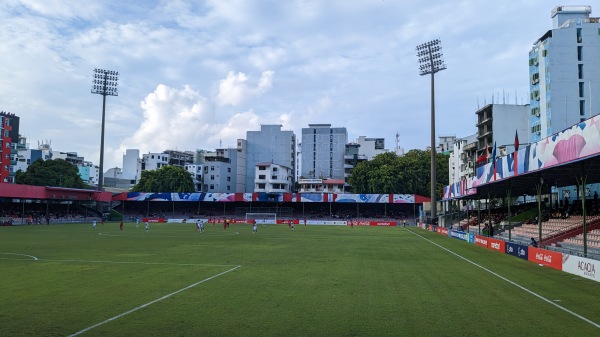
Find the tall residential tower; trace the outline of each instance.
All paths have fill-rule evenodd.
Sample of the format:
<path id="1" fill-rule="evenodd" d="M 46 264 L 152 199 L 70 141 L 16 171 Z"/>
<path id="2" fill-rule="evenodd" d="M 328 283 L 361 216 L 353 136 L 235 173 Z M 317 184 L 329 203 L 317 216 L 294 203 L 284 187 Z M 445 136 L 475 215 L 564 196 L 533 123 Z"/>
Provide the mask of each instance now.
<path id="1" fill-rule="evenodd" d="M 300 176 L 307 178 L 319 178 L 344 179 L 344 158 L 346 146 L 348 142 L 348 135 L 345 127 L 333 127 L 329 124 L 309 124 L 309 128 L 302 128 L 302 140 L 301 147 L 302 159 Z"/>
<path id="2" fill-rule="evenodd" d="M 600 27 L 599 18 L 590 17 L 591 11 L 591 6 L 558 6 L 552 10 L 551 15 L 554 26 L 538 39 L 529 53 L 530 99 L 530 112 L 529 131 L 534 142 L 561 131 L 592 116 L 597 114 L 600 95 Z M 594 98 L 598 103 L 593 104 Z"/>

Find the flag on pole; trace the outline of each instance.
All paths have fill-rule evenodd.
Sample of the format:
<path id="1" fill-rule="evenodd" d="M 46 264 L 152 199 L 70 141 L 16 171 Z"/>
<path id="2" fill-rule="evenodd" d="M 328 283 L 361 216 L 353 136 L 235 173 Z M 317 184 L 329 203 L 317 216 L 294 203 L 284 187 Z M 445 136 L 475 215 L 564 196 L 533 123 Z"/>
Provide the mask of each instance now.
<path id="1" fill-rule="evenodd" d="M 487 162 L 488 156 L 488 152 L 487 147 L 486 145 L 486 150 L 482 155 L 477 158 L 476 162 L 480 163 L 481 162 Z"/>
<path id="2" fill-rule="evenodd" d="M 514 144 L 515 150 L 513 154 L 513 161 L 514 165 L 513 169 L 515 177 L 518 173 L 518 151 L 519 147 L 518 130 L 516 130 L 515 137 L 515 142 Z"/>
<path id="3" fill-rule="evenodd" d="M 496 179 L 496 142 L 494 142 L 494 146 L 492 154 L 492 163 L 494 178 L 494 182 Z"/>
<path id="4" fill-rule="evenodd" d="M 496 142 L 494 142 L 494 145 L 492 155 L 492 162 L 494 169 L 496 165 L 496 163 L 495 165 L 496 157 Z"/>

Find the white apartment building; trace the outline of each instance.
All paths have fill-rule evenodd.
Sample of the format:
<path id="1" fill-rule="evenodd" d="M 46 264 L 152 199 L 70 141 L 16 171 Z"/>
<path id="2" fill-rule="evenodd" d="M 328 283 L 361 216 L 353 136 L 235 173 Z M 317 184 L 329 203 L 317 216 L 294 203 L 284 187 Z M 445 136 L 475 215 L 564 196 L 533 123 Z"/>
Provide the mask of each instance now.
<path id="1" fill-rule="evenodd" d="M 244 192 L 246 180 L 245 175 L 245 140 L 238 140 L 238 147 L 234 148 L 217 149 L 214 156 L 205 155 L 202 174 L 202 192 L 225 193 L 240 193 Z"/>
<path id="2" fill-rule="evenodd" d="M 296 138 L 293 131 L 286 131 L 282 130 L 282 125 L 261 125 L 261 130 L 257 131 L 247 131 L 246 136 L 246 163 L 245 192 L 253 192 L 255 187 L 254 183 L 255 179 L 255 164 L 268 162 L 288 167 L 295 169 L 296 147 Z"/>
<path id="3" fill-rule="evenodd" d="M 449 156 L 449 184 L 451 185 L 462 180 L 465 180 L 475 175 L 475 166 L 477 151 L 477 133 L 463 138 L 458 138 L 454 141 L 453 148 Z"/>
<path id="4" fill-rule="evenodd" d="M 189 172 L 192 178 L 196 191 L 202 191 L 202 178 L 203 164 L 188 164 L 184 166 L 184 168 L 187 172 Z"/>
<path id="5" fill-rule="evenodd" d="M 262 163 L 258 163 L 255 165 L 254 192 L 265 192 L 269 193 L 273 192 L 284 193 L 288 193 L 292 191 L 293 178 L 294 174 L 293 169 L 286 166 L 267 162 Z"/>
<path id="6" fill-rule="evenodd" d="M 359 145 L 358 154 L 365 156 L 367 160 L 371 160 L 378 155 L 386 152 L 385 145 L 385 138 L 371 138 L 363 136 L 359 136 L 355 143 Z"/>
<path id="7" fill-rule="evenodd" d="M 140 149 L 126 149 L 126 151 L 123 155 L 123 159 L 122 178 L 132 180 L 138 180 L 138 163 L 140 160 Z"/>

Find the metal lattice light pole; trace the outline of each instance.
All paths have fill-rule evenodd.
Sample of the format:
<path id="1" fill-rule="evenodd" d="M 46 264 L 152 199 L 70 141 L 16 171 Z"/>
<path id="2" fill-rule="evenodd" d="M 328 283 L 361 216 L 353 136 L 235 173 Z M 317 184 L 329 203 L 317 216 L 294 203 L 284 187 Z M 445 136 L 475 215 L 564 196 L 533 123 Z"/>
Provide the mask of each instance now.
<path id="1" fill-rule="evenodd" d="M 431 208 L 432 224 L 437 217 L 436 177 L 436 160 L 435 137 L 435 111 L 434 78 L 434 74 L 447 68 L 442 58 L 441 45 L 441 41 L 438 39 L 433 40 L 417 46 L 416 48 L 420 66 L 419 65 L 420 74 L 421 76 L 431 74 L 431 137 L 430 141 L 431 151 Z"/>
<path id="2" fill-rule="evenodd" d="M 95 94 L 99 94 L 103 96 L 102 114 L 101 133 L 100 155 L 99 172 L 98 191 L 103 191 L 103 183 L 104 175 L 103 171 L 104 159 L 104 141 L 105 119 L 105 113 L 106 97 L 107 95 L 118 96 L 118 91 L 117 87 L 118 83 L 118 77 L 119 73 L 115 71 L 95 68 L 91 93 Z"/>

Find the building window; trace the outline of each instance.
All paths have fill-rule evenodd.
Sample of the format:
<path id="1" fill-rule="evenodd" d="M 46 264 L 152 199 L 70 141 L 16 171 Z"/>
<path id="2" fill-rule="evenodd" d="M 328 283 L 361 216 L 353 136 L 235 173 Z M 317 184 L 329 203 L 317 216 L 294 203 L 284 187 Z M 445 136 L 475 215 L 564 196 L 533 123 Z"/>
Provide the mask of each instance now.
<path id="1" fill-rule="evenodd" d="M 230 191 L 230 185 L 227 185 L 227 191 Z"/>
<path id="2" fill-rule="evenodd" d="M 213 175 L 211 175 L 210 178 L 210 180 L 215 180 L 215 176 Z"/>
<path id="3" fill-rule="evenodd" d="M 227 172 L 230 173 L 231 172 L 231 168 L 227 168 Z"/>
<path id="4" fill-rule="evenodd" d="M 212 171 L 214 171 L 214 166 L 211 166 L 210 169 Z"/>
<path id="5" fill-rule="evenodd" d="M 583 79 L 583 64 L 578 64 L 578 77 L 579 79 Z"/>
<path id="6" fill-rule="evenodd" d="M 211 184 L 209 188 L 212 190 L 214 190 L 214 185 Z"/>
<path id="7" fill-rule="evenodd" d="M 277 167 L 273 167 L 273 170 L 271 171 L 276 172 L 278 171 Z"/>
<path id="8" fill-rule="evenodd" d="M 579 103 L 580 116 L 585 116 L 585 102 L 584 100 L 580 100 Z"/>
<path id="9" fill-rule="evenodd" d="M 584 97 L 584 82 L 579 82 L 579 97 Z"/>
<path id="10" fill-rule="evenodd" d="M 231 177 L 227 177 L 227 180 L 228 182 L 231 181 Z"/>
<path id="11" fill-rule="evenodd" d="M 258 186 L 259 189 L 264 189 L 265 188 L 265 184 L 263 183 L 259 183 Z"/>
<path id="12" fill-rule="evenodd" d="M 577 55 L 578 61 L 582 61 L 582 46 L 578 46 L 577 49 Z"/>
<path id="13" fill-rule="evenodd" d="M 274 175 L 270 178 L 273 180 L 277 180 L 277 176 L 275 175 Z"/>
<path id="14" fill-rule="evenodd" d="M 262 180 L 264 180 L 266 177 L 266 175 L 259 175 L 259 179 Z"/>

